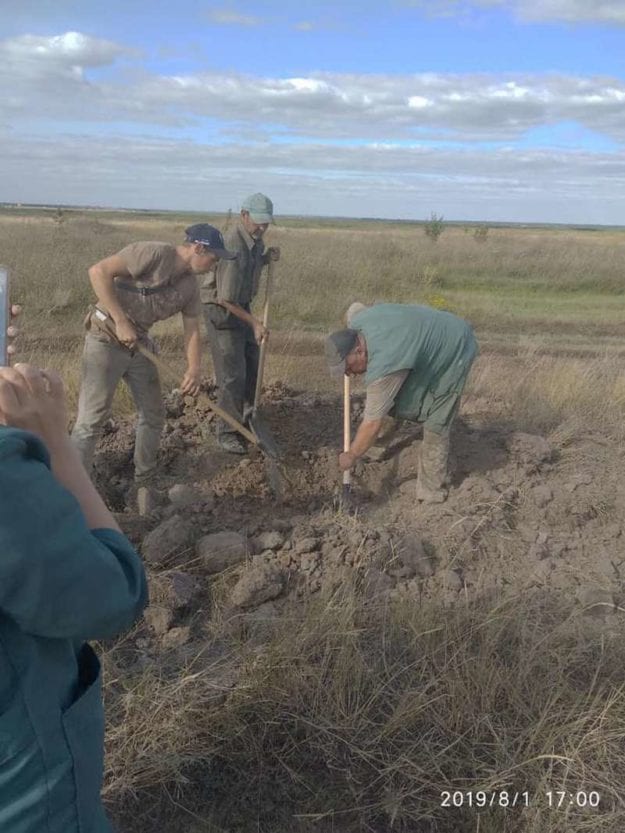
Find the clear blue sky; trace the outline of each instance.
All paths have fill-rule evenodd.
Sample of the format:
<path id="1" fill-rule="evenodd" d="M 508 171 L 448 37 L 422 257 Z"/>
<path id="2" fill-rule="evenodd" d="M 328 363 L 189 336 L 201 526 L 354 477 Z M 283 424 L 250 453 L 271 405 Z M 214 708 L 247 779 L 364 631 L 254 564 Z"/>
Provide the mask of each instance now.
<path id="1" fill-rule="evenodd" d="M 433 210 L 449 219 L 625 224 L 625 0 L 393 0 L 389 2 L 206 2 L 182 0 L 178 3 L 23 0 L 0 17 L 0 201 L 80 203 L 148 208 L 225 210 L 238 207 L 247 193 L 263 189 L 275 200 L 277 213 L 426 218 Z"/>

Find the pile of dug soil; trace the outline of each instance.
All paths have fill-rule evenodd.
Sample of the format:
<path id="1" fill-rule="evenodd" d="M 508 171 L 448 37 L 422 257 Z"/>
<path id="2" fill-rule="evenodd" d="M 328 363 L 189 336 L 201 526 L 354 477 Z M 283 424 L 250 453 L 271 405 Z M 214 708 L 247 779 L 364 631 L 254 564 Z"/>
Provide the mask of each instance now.
<path id="1" fill-rule="evenodd" d="M 331 593 L 341 583 L 352 581 L 366 598 L 431 597 L 446 605 L 467 594 L 488 596 L 512 585 L 520 591 L 538 586 L 574 595 L 587 619 L 609 625 L 621 607 L 623 551 L 620 518 L 625 495 L 613 459 L 614 451 L 598 437 L 586 436 L 565 448 L 556 448 L 544 437 L 518 432 L 503 420 L 493 420 L 492 402 L 467 398 L 452 437 L 452 487 L 446 504 L 427 506 L 416 503 L 415 492 L 421 431 L 418 425 L 401 423 L 385 450 L 359 462 L 353 477 L 354 500 L 348 512 L 340 500 L 341 480 L 337 462 L 342 430 L 341 401 L 334 395 L 298 392 L 276 384 L 266 391 L 264 414 L 283 453 L 278 494 L 265 456 L 255 447 L 243 458 L 222 452 L 215 442 L 213 417 L 207 403 L 212 390 L 207 388 L 195 401 L 174 392 L 167 397 L 167 422 L 162 445 L 162 464 L 156 484 L 161 503 L 148 517 L 139 517 L 127 503 L 131 488 L 133 430 L 129 422 L 110 423 L 98 449 L 97 480 L 127 533 L 141 550 L 156 588 L 160 575 L 178 574 L 178 581 L 197 589 L 179 606 L 167 602 L 168 591 L 158 590 L 152 604 L 168 612 L 148 616 L 152 634 L 165 639 L 172 628 L 185 627 L 182 609 L 194 627 L 176 637 L 188 642 L 203 622 L 194 614 L 219 585 L 224 610 L 249 612 L 260 608 L 264 616 L 279 615 L 280 608 L 316 593 Z M 353 411 L 354 430 L 362 413 L 363 401 L 356 396 Z"/>

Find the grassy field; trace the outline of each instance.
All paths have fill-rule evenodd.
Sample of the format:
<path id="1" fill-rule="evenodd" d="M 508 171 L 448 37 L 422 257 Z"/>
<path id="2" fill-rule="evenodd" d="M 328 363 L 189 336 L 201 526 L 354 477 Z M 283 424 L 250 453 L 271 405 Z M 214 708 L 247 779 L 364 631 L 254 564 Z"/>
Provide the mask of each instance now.
<path id="1" fill-rule="evenodd" d="M 122 691 L 110 715 L 107 798 L 125 819 L 136 818 L 128 833 L 151 830 L 322 833 L 617 833 L 625 826 L 625 630 L 621 608 L 610 634 L 581 632 L 565 598 L 509 587 L 500 597 L 462 598 L 456 606 L 400 604 L 378 610 L 362 607 L 352 586 L 276 625 L 262 647 L 249 644 L 220 620 L 220 583 L 216 582 L 208 652 L 215 666 L 191 662 L 182 674 L 148 672 L 124 681 L 123 642 L 105 655 L 111 689 Z M 471 227 L 447 226 L 437 243 L 428 239 L 419 225 L 349 221 L 309 223 L 301 219 L 282 222 L 268 232 L 267 242 L 282 248 L 273 307 L 268 377 L 301 389 L 331 390 L 323 362 L 323 334 L 339 324 L 352 300 L 427 303 L 462 315 L 474 325 L 482 350 L 470 382 L 470 396 L 493 406 L 493 420 L 505 420 L 512 428 L 544 434 L 577 465 L 573 452 L 589 432 L 603 439 L 612 473 L 622 464 L 625 434 L 625 299 L 622 266 L 625 254 L 625 230 L 491 228 L 479 238 Z M 13 270 L 13 298 L 24 305 L 20 358 L 62 368 L 74 406 L 78 387 L 82 313 L 92 298 L 86 271 L 92 263 L 137 239 L 181 242 L 185 226 L 199 216 L 74 212 L 7 211 L 0 213 L 0 261 Z M 496 806 L 484 815 L 466 804 L 455 812 L 442 805 L 442 790 L 525 793 L 521 807 Z M 183 370 L 181 327 L 176 320 L 158 326 L 164 357 Z M 222 698 L 214 681 L 231 664 L 239 670 L 236 697 Z M 568 794 L 591 788 L 601 793 L 600 811 L 570 805 Z M 566 806 L 549 808 L 548 792 L 567 791 Z M 115 406 L 121 415 L 132 412 L 127 394 L 120 392 Z M 224 217 L 205 218 L 223 226 Z"/>

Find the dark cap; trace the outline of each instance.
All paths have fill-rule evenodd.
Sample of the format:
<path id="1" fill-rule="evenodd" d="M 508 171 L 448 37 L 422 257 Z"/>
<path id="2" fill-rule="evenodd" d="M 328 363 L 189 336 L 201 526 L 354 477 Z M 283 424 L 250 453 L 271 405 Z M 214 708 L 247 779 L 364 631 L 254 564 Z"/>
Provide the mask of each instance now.
<path id="1" fill-rule="evenodd" d="M 236 253 L 226 250 L 224 242 L 223 235 L 217 228 L 205 223 L 200 223 L 188 227 L 185 231 L 187 242 L 199 243 L 209 250 L 218 257 L 225 260 L 233 260 L 237 257 Z"/>
<path id="2" fill-rule="evenodd" d="M 357 343 L 358 337 L 358 331 L 354 329 L 345 329 L 333 333 L 328 336 L 325 343 L 325 354 L 331 376 L 337 378 L 345 374 L 346 367 L 345 360 L 349 353 L 353 350 Z"/>

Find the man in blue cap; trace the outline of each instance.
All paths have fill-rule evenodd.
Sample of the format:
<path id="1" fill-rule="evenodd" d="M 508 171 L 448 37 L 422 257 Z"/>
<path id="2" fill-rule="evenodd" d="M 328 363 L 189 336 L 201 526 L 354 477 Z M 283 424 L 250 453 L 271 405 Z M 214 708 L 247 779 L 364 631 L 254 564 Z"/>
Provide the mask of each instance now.
<path id="1" fill-rule="evenodd" d="M 448 492 L 448 462 L 450 429 L 459 409 L 461 397 L 469 371 L 478 352 L 471 325 L 455 315 L 420 305 L 379 304 L 369 307 L 359 304 L 350 306 L 347 329 L 332 333 L 326 340 L 326 356 L 332 375 L 338 377 L 365 374 L 366 400 L 363 419 L 348 451 L 339 454 L 339 466 L 346 471 L 375 443 L 387 415 L 424 423 L 416 496 L 418 501 L 435 504 L 446 500 Z"/>
<path id="2" fill-rule="evenodd" d="M 214 268 L 220 259 L 232 259 L 237 256 L 226 249 L 221 232 L 209 224 L 201 223 L 186 228 L 186 241 L 178 246 L 160 242 L 135 242 L 89 268 L 89 277 L 97 299 L 97 307 L 112 324 L 112 332 L 101 326 L 101 319 L 96 313 L 88 316 L 77 420 L 71 435 L 85 467 L 90 472 L 96 442 L 102 427 L 109 415 L 114 394 L 120 379 L 124 379 L 130 388 L 138 413 L 134 456 L 136 485 L 146 485 L 156 472 L 158 447 L 164 422 L 164 407 L 158 373 L 153 363 L 134 348 L 138 341 L 153 351 L 154 343 L 147 334 L 154 323 L 181 312 L 188 366 L 179 386 L 183 393 L 194 395 L 200 390 L 201 339 L 199 324 L 201 305 L 196 275 L 203 274 Z"/>
<path id="3" fill-rule="evenodd" d="M 258 370 L 259 346 L 268 336 L 268 332 L 261 321 L 251 313 L 251 304 L 258 291 L 261 272 L 270 259 L 277 261 L 280 255 L 279 247 L 270 247 L 265 251 L 263 237 L 273 218 L 273 202 L 262 193 L 256 193 L 243 200 L 239 221 L 225 236 L 225 246 L 236 254 L 236 259 L 220 263 L 216 273 L 208 277 L 201 289 L 206 327 L 219 393 L 219 405 L 240 422 L 244 422 L 247 411 L 253 404 Z M 230 425 L 220 420 L 217 426 L 217 437 L 221 448 L 231 453 L 243 454 L 247 451 L 245 441 Z"/>

